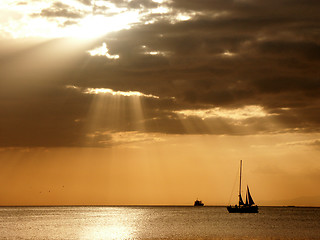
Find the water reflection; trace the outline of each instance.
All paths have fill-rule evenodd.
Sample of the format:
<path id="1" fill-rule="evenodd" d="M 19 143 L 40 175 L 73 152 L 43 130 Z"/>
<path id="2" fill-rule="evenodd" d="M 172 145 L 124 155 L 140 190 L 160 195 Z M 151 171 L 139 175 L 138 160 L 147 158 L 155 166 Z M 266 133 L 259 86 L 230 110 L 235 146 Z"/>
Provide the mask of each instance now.
<path id="1" fill-rule="evenodd" d="M 83 236 L 81 236 L 81 238 L 88 239 L 111 239 L 134 239 L 135 237 L 134 230 L 135 229 L 127 226 L 93 226 L 83 232 Z"/>
<path id="2" fill-rule="evenodd" d="M 81 239 L 104 239 L 108 240 L 121 239 L 132 239 L 136 238 L 138 229 L 138 224 L 143 216 L 142 216 L 141 212 L 133 211 L 133 209 L 123 208 L 118 208 L 114 208 L 102 209 L 98 208 L 93 211 L 86 213 L 87 217 L 90 221 L 86 223 L 85 228 L 79 229 L 79 234 Z"/>

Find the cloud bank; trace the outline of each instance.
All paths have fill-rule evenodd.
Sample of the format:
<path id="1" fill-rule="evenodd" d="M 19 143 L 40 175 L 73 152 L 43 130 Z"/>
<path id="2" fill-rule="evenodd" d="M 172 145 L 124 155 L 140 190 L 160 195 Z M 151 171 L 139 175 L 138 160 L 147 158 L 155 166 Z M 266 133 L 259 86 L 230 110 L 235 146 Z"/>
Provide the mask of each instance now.
<path id="1" fill-rule="evenodd" d="M 294 132 L 303 133 L 319 133 L 320 129 L 320 73 L 319 13 L 320 2 L 311 0 L 305 1 L 286 0 L 274 1 L 207 0 L 191 1 L 184 0 L 162 1 L 139 0 L 135 1 L 82 1 L 72 7 L 68 3 L 55 2 L 34 14 L 33 18 L 50 20 L 63 18 L 73 25 L 95 10 L 101 15 L 112 16 L 116 11 L 106 6 L 115 6 L 123 11 L 140 11 L 140 21 L 131 24 L 129 28 L 109 33 L 91 42 L 70 47 L 67 40 L 55 39 L 44 41 L 17 39 L 10 41 L 3 38 L 0 50 L 0 71 L 1 77 L 0 100 L 0 145 L 9 147 L 24 146 L 101 146 L 119 132 L 129 132 L 177 134 L 218 134 L 231 135 L 270 134 Z M 66 86 L 75 86 L 80 89 L 109 89 L 113 92 L 129 92 L 144 93 L 139 96 L 88 94 Z M 88 137 L 97 132 L 106 133 L 101 135 L 101 139 L 88 143 Z M 106 45 L 105 54 L 91 54 L 87 52 Z M 1 27 L 2 36 L 11 29 Z M 101 31 L 109 26 L 100 25 Z M 235 117 L 240 110 L 242 117 Z M 1 22 L 9 23 L 7 18 Z M 20 2 L 20 7 L 26 6 Z"/>

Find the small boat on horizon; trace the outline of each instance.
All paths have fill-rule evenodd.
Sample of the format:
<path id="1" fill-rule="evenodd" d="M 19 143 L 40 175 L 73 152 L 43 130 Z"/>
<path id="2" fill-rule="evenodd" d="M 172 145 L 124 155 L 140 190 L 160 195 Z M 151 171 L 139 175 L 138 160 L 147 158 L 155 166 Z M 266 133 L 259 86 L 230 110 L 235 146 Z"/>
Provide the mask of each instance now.
<path id="1" fill-rule="evenodd" d="M 242 166 L 242 160 L 240 160 L 240 175 L 239 194 L 239 201 L 238 205 L 232 206 L 227 206 L 227 209 L 229 213 L 258 213 L 258 207 L 253 200 L 249 190 L 249 187 L 247 186 L 246 198 L 246 202 L 244 204 L 241 194 L 241 184 Z"/>
<path id="2" fill-rule="evenodd" d="M 194 203 L 194 206 L 204 206 L 204 203 L 200 200 L 197 199 Z"/>

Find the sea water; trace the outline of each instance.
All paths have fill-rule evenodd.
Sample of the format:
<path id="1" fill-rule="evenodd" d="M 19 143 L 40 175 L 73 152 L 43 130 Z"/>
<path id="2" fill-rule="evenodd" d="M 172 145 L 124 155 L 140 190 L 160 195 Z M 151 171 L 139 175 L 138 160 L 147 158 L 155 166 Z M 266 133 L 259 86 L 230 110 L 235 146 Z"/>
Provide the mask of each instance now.
<path id="1" fill-rule="evenodd" d="M 214 240 L 218 239 L 235 240 L 241 239 L 268 240 L 282 239 L 287 240 L 299 240 L 320 239 L 320 208 L 280 207 L 261 207 L 258 214 L 235 213 L 229 214 L 225 207 L 124 207 L 83 207 L 0 207 L 0 239 L 31 239 L 35 240 L 50 239 L 86 239 L 90 240 L 101 239 L 109 240 L 114 239 L 150 240 L 157 239 L 176 239 L 187 240 L 210 239 Z"/>

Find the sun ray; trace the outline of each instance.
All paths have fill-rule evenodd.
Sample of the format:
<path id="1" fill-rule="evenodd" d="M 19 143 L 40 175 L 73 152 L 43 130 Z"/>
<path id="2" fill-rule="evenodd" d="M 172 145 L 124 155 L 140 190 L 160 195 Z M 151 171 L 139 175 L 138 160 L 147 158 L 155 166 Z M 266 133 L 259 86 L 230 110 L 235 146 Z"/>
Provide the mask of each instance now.
<path id="1" fill-rule="evenodd" d="M 157 99 L 160 97 L 149 94 L 145 94 L 137 91 L 115 91 L 111 89 L 103 88 L 82 88 L 75 86 L 69 86 L 71 85 L 65 87 L 80 92 L 83 94 L 87 94 L 92 96 L 92 101 L 90 109 L 87 116 L 87 127 L 85 131 L 87 134 L 86 145 L 96 145 L 100 146 L 111 144 L 112 136 L 113 132 L 123 132 L 130 131 L 145 132 L 145 118 L 143 112 L 142 98 L 153 98 Z"/>

